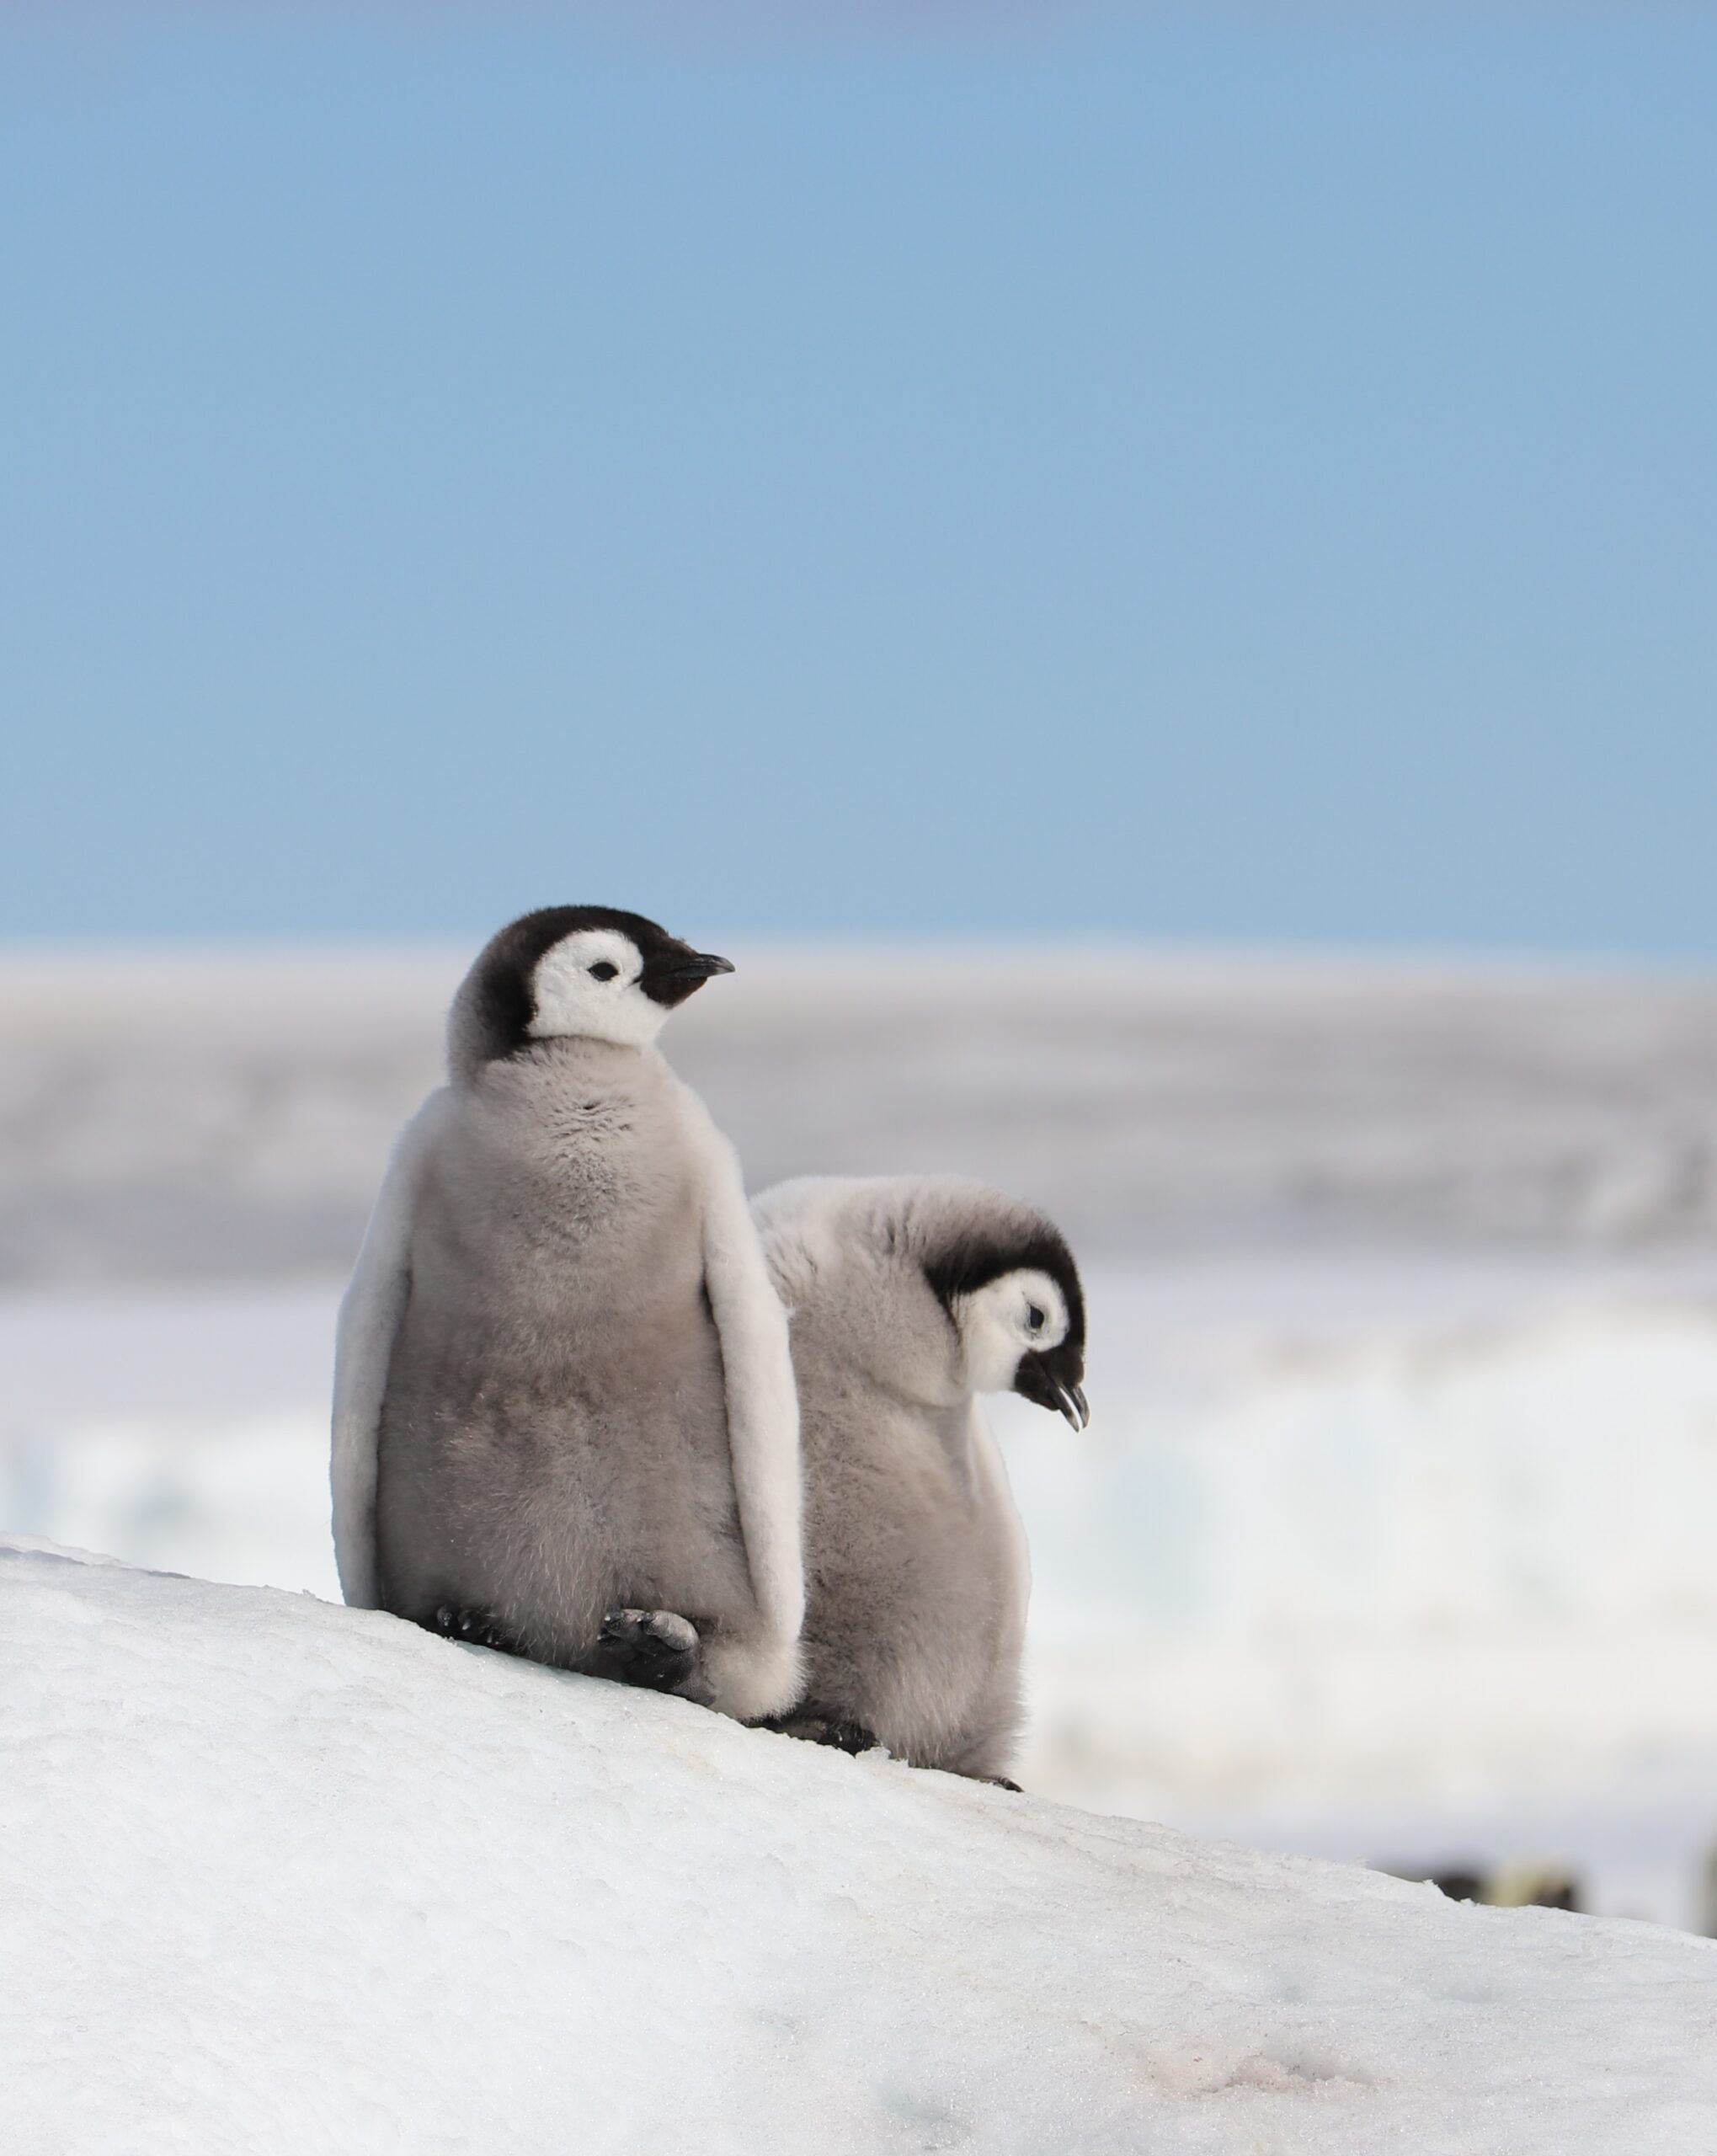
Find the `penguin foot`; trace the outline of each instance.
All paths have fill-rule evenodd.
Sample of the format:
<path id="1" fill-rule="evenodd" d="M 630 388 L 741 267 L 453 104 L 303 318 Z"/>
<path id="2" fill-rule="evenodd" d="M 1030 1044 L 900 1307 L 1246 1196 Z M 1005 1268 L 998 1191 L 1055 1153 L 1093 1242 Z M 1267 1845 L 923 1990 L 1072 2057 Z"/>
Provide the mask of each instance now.
<path id="1" fill-rule="evenodd" d="M 452 1641 L 479 1646 L 510 1655 L 521 1656 L 524 1650 L 501 1630 L 492 1611 L 445 1604 L 438 1607 L 425 1628 Z"/>
<path id="2" fill-rule="evenodd" d="M 981 1775 L 974 1778 L 981 1783 L 1016 1794 L 1024 1794 L 1021 1785 L 1003 1775 Z"/>
<path id="3" fill-rule="evenodd" d="M 694 1624 L 672 1611 L 622 1609 L 610 1611 L 602 1622 L 592 1673 L 619 1682 L 668 1693 L 707 1705 L 713 1695 L 701 1670 L 701 1640 Z"/>
<path id="4" fill-rule="evenodd" d="M 854 1756 L 877 1747 L 878 1740 L 873 1732 L 859 1724 L 820 1707 L 807 1704 L 786 1714 L 761 1721 L 755 1726 L 806 1742 L 834 1748 Z"/>

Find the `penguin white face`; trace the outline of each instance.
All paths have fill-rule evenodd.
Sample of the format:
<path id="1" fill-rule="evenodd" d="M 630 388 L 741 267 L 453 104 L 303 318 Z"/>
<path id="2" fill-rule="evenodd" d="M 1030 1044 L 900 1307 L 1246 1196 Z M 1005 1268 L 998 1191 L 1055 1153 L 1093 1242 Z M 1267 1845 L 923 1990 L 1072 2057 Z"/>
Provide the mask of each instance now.
<path id="1" fill-rule="evenodd" d="M 471 1079 L 487 1064 L 508 1059 L 538 1042 L 579 1037 L 641 1048 L 652 1042 L 669 1012 L 712 977 L 734 970 L 728 960 L 696 950 L 643 916 L 610 908 L 563 905 L 524 915 L 496 934 L 478 956 L 455 1000 L 449 1022 L 449 1067 L 456 1079 Z"/>
<path id="2" fill-rule="evenodd" d="M 1069 1321 L 1066 1302 L 1059 1286 L 1048 1274 L 1034 1269 L 1010 1271 L 957 1300 L 956 1321 L 965 1347 L 968 1376 L 973 1390 L 992 1392 L 1012 1389 L 1023 1355 L 1058 1348 L 1068 1336 Z"/>
<path id="3" fill-rule="evenodd" d="M 653 1040 L 669 1015 L 669 1007 L 648 996 L 641 985 L 644 961 L 636 944 L 625 933 L 606 927 L 576 930 L 551 947 L 538 962 L 531 982 L 533 1015 L 526 1030 L 533 1039 L 582 1036 L 639 1047 Z"/>

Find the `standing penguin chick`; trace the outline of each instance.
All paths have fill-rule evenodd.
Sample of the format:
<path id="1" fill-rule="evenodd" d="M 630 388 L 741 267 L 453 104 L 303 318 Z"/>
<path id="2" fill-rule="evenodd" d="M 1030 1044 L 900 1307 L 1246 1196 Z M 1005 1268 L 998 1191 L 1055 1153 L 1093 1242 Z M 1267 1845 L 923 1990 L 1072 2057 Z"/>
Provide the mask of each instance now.
<path id="1" fill-rule="evenodd" d="M 604 908 L 559 906 L 523 916 L 492 939 L 459 989 L 449 1016 L 449 1084 L 430 1097 L 397 1143 L 341 1314 L 337 1351 L 332 1471 L 335 1546 L 345 1600 L 552 1664 L 673 1690 L 743 1719 L 771 1714 L 798 1695 L 797 1635 L 803 1607 L 797 1412 L 785 1315 L 771 1287 L 732 1150 L 652 1044 L 669 1012 L 729 963 L 695 951 L 641 915 Z"/>
<path id="2" fill-rule="evenodd" d="M 805 1495 L 805 1697 L 776 1726 L 858 1750 L 873 1738 L 909 1763 L 992 1780 L 1002 1778 L 1021 1718 L 1020 1667 L 1030 1576 L 1025 1540 L 999 1452 L 976 1395 L 1010 1389 L 1085 1427 L 1083 1294 L 1074 1262 L 1062 1235 L 1037 1211 L 977 1184 L 950 1178 L 805 1179 L 781 1183 L 754 1202 L 773 1279 L 789 1310 L 800 1405 Z"/>

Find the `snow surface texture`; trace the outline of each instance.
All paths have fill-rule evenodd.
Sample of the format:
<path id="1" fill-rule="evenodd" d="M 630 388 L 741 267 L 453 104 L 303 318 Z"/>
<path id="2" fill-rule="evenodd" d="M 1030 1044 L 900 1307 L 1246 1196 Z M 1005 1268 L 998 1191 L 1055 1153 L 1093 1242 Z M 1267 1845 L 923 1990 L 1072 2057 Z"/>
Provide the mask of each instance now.
<path id="1" fill-rule="evenodd" d="M 675 1017 L 664 1045 L 738 1146 L 753 1189 L 797 1172 L 960 1171 L 1000 1183 L 1056 1216 L 1084 1258 L 1166 1250 L 1378 1246 L 1630 1249 L 1685 1246 L 1717 1230 L 1717 983 L 1654 975 L 1182 958 L 1134 949 L 762 950 L 739 938 L 739 971 Z M 0 958 L 0 1278 L 20 1283 L 349 1270 L 392 1136 L 438 1076 L 444 1011 L 471 950 Z"/>
<path id="2" fill-rule="evenodd" d="M 8 2148 L 68 2155 L 398 2150 L 421 2156 L 510 2150 L 804 2156 L 804 2151 L 1233 2152 L 1283 2156 L 1403 2148 L 1417 2156 L 1682 2156 L 1717 2145 L 1717 1948 L 1657 1929 L 1540 1912 L 1476 1909 L 1365 1871 L 1245 1852 L 741 1730 L 699 1710 L 442 1643 L 385 1616 L 0 1545 L 0 1609 L 7 1675 L 0 1860 L 11 1980 L 0 1995 Z"/>
<path id="3" fill-rule="evenodd" d="M 1690 1285 L 1460 1267 L 1195 1268 L 1091 1272 L 1093 1428 L 1081 1437 L 1021 1402 L 993 1404 L 1033 1549 L 1029 1733 L 1019 1777 L 1043 1795 L 1271 1845 L 1420 1869 L 1530 1857 L 1572 1865 L 1587 1908 L 1702 1928 L 1717 1924 L 1705 1867 L 1717 1834 L 1717 1589 L 1708 1534 L 1717 1505 L 1717 1309 Z M 148 1297 L 128 1290 L 0 1299 L 0 1522 L 163 1568 L 336 1596 L 328 1528 L 326 1392 L 335 1289 L 259 1286 Z"/>

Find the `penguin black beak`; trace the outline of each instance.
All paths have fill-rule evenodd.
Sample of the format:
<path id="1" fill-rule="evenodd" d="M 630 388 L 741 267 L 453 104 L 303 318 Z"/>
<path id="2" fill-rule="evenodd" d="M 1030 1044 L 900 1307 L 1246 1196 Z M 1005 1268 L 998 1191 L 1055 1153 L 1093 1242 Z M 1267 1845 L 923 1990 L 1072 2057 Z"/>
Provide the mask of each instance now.
<path id="1" fill-rule="evenodd" d="M 733 963 L 723 957 L 680 948 L 664 953 L 661 958 L 647 963 L 640 982 L 645 992 L 654 1001 L 671 1009 L 685 1000 L 714 976 L 735 971 Z"/>
<path id="2" fill-rule="evenodd" d="M 1076 1433 L 1089 1426 L 1090 1408 L 1081 1383 L 1082 1358 L 1064 1356 L 1062 1350 L 1040 1353 L 1029 1353 L 1021 1358 L 1012 1389 L 1037 1405 L 1060 1413 Z M 1058 1360 L 1063 1364 L 1060 1372 L 1051 1366 Z"/>
<path id="3" fill-rule="evenodd" d="M 692 953 L 675 966 L 664 970 L 657 977 L 664 981 L 684 985 L 684 992 L 688 993 L 712 977 L 736 971 L 733 963 L 726 958 L 708 953 Z"/>
<path id="4" fill-rule="evenodd" d="M 1070 1388 L 1057 1384 L 1053 1387 L 1060 1412 L 1074 1431 L 1081 1431 L 1089 1425 L 1090 1413 L 1088 1403 L 1082 1386 L 1075 1385 Z"/>

